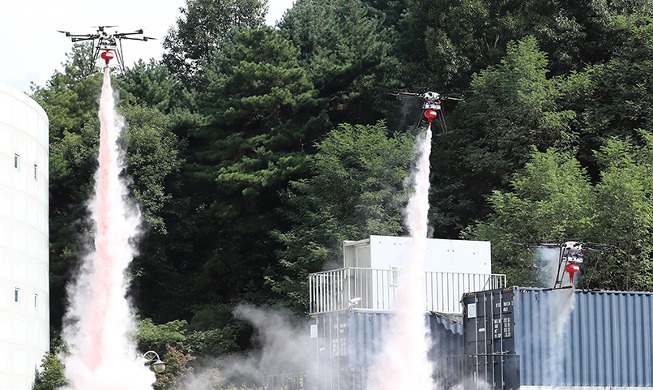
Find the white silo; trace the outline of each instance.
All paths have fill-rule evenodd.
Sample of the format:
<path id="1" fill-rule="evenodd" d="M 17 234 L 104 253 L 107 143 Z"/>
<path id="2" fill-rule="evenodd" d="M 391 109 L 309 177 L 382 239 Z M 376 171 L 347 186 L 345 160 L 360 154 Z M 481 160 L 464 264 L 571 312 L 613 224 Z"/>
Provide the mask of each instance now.
<path id="1" fill-rule="evenodd" d="M 48 119 L 44 110 L 28 96 L 0 83 L 0 389 L 31 390 L 35 372 L 49 347 L 49 276 L 48 183 Z"/>

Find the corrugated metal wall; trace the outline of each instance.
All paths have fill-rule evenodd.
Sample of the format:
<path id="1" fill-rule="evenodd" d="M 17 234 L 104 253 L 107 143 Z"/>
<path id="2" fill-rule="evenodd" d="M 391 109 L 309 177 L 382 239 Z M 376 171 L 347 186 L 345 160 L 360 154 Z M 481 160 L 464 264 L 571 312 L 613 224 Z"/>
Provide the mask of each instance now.
<path id="1" fill-rule="evenodd" d="M 374 358 L 380 351 L 384 330 L 391 326 L 392 314 L 385 312 L 363 312 L 351 311 L 349 315 L 349 362 L 352 367 L 366 367 L 372 365 Z M 460 356 L 463 352 L 462 323 L 436 313 L 432 313 L 425 318 L 430 329 L 433 342 L 433 347 L 430 353 L 431 359 L 453 356 Z"/>
<path id="2" fill-rule="evenodd" d="M 487 350 L 480 353 L 497 354 L 511 352 L 520 356 L 519 378 L 522 386 L 592 386 L 615 387 L 653 387 L 653 293 L 617 292 L 604 291 L 598 292 L 576 291 L 567 288 L 557 290 L 514 287 L 508 290 L 497 290 L 470 294 L 464 298 L 466 304 L 488 300 L 488 307 L 502 307 L 512 301 L 512 312 L 469 318 L 469 313 L 465 313 L 465 348 L 467 353 L 475 353 L 479 346 L 487 346 Z M 500 331 L 487 341 L 479 341 L 477 334 L 472 328 L 489 330 L 510 317 L 513 329 L 509 332 Z M 513 351 L 501 351 L 507 344 Z"/>
<path id="3" fill-rule="evenodd" d="M 557 385 L 594 386 L 653 386 L 653 293 L 607 292 L 588 292 L 576 291 L 573 295 L 572 307 L 567 321 L 561 325 L 561 331 L 558 337 L 552 337 L 552 329 L 556 324 L 556 316 L 563 314 L 558 291 L 528 289 L 515 294 L 515 322 L 516 348 L 522 357 L 522 385 L 545 385 L 555 379 Z M 548 361 L 552 364 L 557 364 L 555 375 L 547 377 L 547 370 L 542 368 Z M 548 335 L 548 339 L 542 339 L 541 335 Z"/>
<path id="4" fill-rule="evenodd" d="M 314 345 L 316 349 L 314 354 L 317 364 L 315 378 L 311 378 L 311 383 L 315 383 L 317 389 L 328 389 L 351 390 L 365 389 L 367 369 L 374 364 L 374 359 L 380 351 L 384 334 L 392 324 L 392 314 L 388 312 L 352 311 L 324 313 L 311 316 L 310 324 L 315 330 Z M 459 356 L 463 354 L 462 324 L 459 318 L 455 320 L 452 316 L 431 313 L 425 317 L 430 328 L 434 346 L 430 354 L 431 359 L 438 359 L 451 356 Z"/>

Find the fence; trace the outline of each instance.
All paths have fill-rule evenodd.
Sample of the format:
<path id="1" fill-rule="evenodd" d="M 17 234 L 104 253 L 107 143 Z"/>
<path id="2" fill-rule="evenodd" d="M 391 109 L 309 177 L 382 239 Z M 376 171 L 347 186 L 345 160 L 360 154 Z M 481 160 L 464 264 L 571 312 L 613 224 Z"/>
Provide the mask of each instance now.
<path id="1" fill-rule="evenodd" d="M 309 287 L 310 313 L 313 314 L 345 310 L 352 308 L 380 311 L 388 311 L 392 310 L 396 297 L 399 270 L 359 268 L 351 267 L 309 274 Z M 469 292 L 503 288 L 506 284 L 506 276 L 502 274 L 488 274 L 433 272 L 425 272 L 425 311 L 430 311 L 450 313 L 462 313 L 462 307 L 460 301 L 463 294 Z"/>
<path id="2" fill-rule="evenodd" d="M 290 373 L 288 374 L 284 374 L 268 375 L 263 377 L 263 390 L 307 390 L 313 388 L 308 385 L 307 374 L 305 373 Z"/>

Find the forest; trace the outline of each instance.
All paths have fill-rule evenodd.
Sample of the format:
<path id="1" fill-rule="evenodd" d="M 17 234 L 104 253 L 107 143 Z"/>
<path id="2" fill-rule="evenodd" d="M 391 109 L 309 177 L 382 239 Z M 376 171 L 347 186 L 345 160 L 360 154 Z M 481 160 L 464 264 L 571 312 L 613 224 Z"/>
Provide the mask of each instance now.
<path id="1" fill-rule="evenodd" d="M 188 0 L 165 38 L 163 57 L 139 62 L 113 78 L 119 93 L 119 110 L 127 125 L 123 138 L 131 194 L 140 204 L 145 226 L 130 273 L 132 298 L 140 317 L 139 346 L 160 351 L 175 365 L 157 381 L 156 389 L 178 389 L 178 380 L 201 358 L 241 353 L 257 346 L 256 330 L 235 310 L 244 304 L 273 310 L 301 320 L 308 312 L 308 274 L 337 267 L 342 257 L 342 242 L 377 235 L 405 235 L 403 216 L 415 137 L 423 128 L 416 124 L 420 106 L 395 96 L 396 91 L 462 93 L 463 101 L 443 101 L 446 126 L 435 124 L 431 158 L 430 224 L 435 238 L 491 240 L 493 273 L 506 273 L 509 285 L 537 286 L 541 271 L 528 244 L 576 239 L 605 245 L 605 250 L 588 253 L 582 274 L 583 288 L 634 291 L 653 291 L 653 5 L 647 0 L 297 0 L 275 27 L 265 25 L 266 0 Z M 89 228 L 86 209 L 96 168 L 99 127 L 97 113 L 102 74 L 88 67 L 93 48 L 77 43 L 44 86 L 33 86 L 31 95 L 48 113 L 50 124 L 50 267 L 52 354 L 46 356 L 34 389 L 54 389 L 62 381 L 56 356 L 66 299 L 65 288 L 85 248 Z"/>

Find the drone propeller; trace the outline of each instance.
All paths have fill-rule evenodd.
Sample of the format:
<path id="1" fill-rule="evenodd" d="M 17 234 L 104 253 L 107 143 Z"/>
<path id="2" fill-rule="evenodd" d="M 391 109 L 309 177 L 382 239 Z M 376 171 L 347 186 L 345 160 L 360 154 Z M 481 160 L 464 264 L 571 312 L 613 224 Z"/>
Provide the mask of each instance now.
<path id="1" fill-rule="evenodd" d="M 93 39 L 99 36 L 98 34 L 73 34 L 69 31 L 57 30 L 57 32 L 63 33 L 67 37 L 73 38 L 74 39 L 78 38 L 87 39 Z"/>
<path id="2" fill-rule="evenodd" d="M 121 33 L 115 32 L 117 33 L 113 34 L 116 37 L 123 37 L 129 35 L 136 35 L 143 34 L 143 30 L 141 29 L 131 32 L 127 32 Z"/>
<path id="3" fill-rule="evenodd" d="M 399 90 L 389 94 L 397 97 L 399 99 L 406 97 L 427 99 L 431 99 L 433 98 L 441 100 L 448 100 L 461 101 L 465 99 L 465 95 L 462 93 L 438 93 L 429 91 L 422 93 L 411 92 Z"/>
<path id="4" fill-rule="evenodd" d="M 441 97 L 442 99 L 451 100 L 461 101 L 465 99 L 465 98 L 464 94 L 460 93 L 445 93 L 447 94 L 442 94 Z"/>
<path id="5" fill-rule="evenodd" d="M 398 98 L 398 99 L 402 99 L 402 97 L 412 97 L 419 98 L 423 97 L 423 94 L 410 92 L 400 91 L 396 91 L 398 92 L 389 93 L 392 95 Z"/>
<path id="6" fill-rule="evenodd" d="M 99 37 L 95 35 L 93 36 L 71 36 L 71 41 L 74 42 L 78 42 L 92 40 L 93 40 Z"/>
<path id="7" fill-rule="evenodd" d="M 119 36 L 116 38 L 121 39 L 129 40 L 146 41 L 151 40 L 155 40 L 158 38 L 143 36 L 145 37 L 133 37 Z"/>

